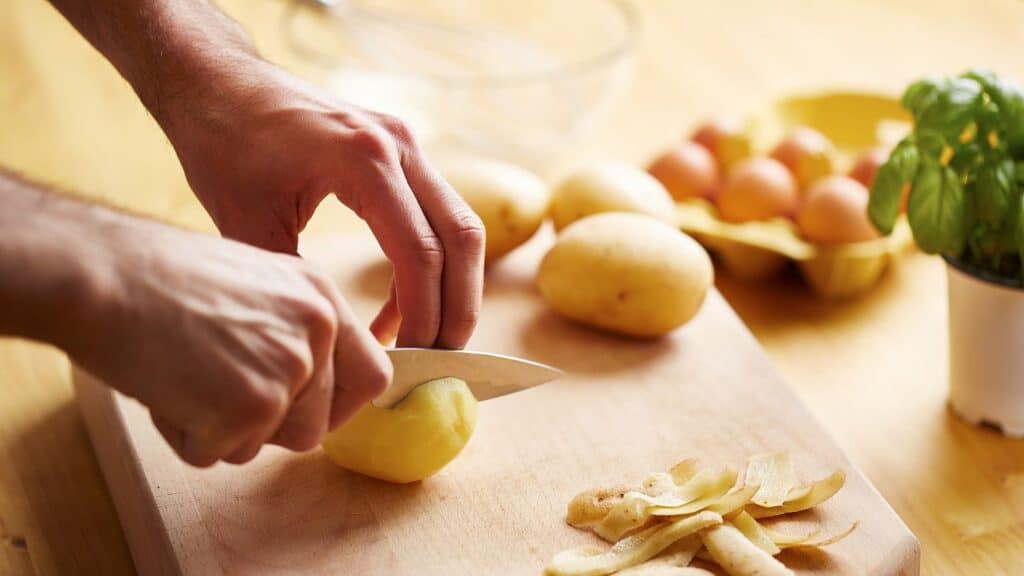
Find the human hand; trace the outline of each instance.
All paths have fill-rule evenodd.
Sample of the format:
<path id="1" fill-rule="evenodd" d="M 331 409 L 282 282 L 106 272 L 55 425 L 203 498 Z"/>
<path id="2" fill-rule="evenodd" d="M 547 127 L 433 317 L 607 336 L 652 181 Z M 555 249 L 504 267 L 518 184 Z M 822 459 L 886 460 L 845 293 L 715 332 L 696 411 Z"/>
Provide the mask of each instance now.
<path id="1" fill-rule="evenodd" d="M 382 342 L 397 336 L 398 346 L 462 348 L 470 337 L 477 321 L 483 283 L 484 229 L 479 219 L 427 161 L 407 127 L 395 118 L 334 101 L 281 70 L 259 59 L 235 56 L 238 62 L 206 83 L 178 91 L 157 114 L 175 148 L 192 187 L 224 236 L 274 251 L 296 254 L 298 235 L 324 197 L 333 194 L 366 221 L 395 269 L 390 296 L 370 328 Z"/>
<path id="2" fill-rule="evenodd" d="M 331 281 L 312 265 L 297 257 L 270 253 L 233 241 L 205 236 L 142 220 L 120 218 L 115 226 L 106 226 L 88 268 L 94 295 L 83 323 L 96 328 L 91 337 L 63 343 L 75 361 L 108 384 L 147 406 L 159 431 L 185 462 L 206 467 L 220 460 L 241 464 L 254 458 L 264 443 L 274 443 L 297 451 L 316 447 L 327 431 L 346 420 L 389 385 L 392 369 L 389 359 L 369 331 L 362 327 Z M 101 237 L 95 232 L 82 237 Z"/>

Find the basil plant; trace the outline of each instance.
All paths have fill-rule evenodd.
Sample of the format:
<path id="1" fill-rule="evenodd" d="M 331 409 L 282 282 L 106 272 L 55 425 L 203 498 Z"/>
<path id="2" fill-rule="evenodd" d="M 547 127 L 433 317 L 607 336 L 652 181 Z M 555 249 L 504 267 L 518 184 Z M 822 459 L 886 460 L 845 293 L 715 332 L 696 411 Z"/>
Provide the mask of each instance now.
<path id="1" fill-rule="evenodd" d="M 871 189 L 869 218 L 884 235 L 891 232 L 901 210 L 901 199 L 908 191 L 907 216 L 916 243 L 926 253 L 941 254 L 961 267 L 977 274 L 991 275 L 1020 284 L 1023 280 L 1024 237 L 1024 94 L 1019 87 L 987 71 L 973 70 L 955 78 L 921 80 L 911 85 L 902 96 L 902 104 L 913 116 L 914 130 L 896 146 L 888 159 L 879 169 Z"/>

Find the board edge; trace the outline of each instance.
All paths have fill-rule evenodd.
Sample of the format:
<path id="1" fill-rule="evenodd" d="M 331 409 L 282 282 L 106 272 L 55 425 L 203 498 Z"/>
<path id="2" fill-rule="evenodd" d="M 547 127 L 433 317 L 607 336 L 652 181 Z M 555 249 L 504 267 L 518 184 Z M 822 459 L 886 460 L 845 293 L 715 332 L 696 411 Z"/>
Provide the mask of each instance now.
<path id="1" fill-rule="evenodd" d="M 72 364 L 72 383 L 76 399 L 106 483 L 122 526 L 137 572 L 142 575 L 178 576 L 184 574 L 173 552 L 173 546 L 153 493 L 146 479 L 134 444 L 130 441 L 126 424 L 117 404 L 116 392 L 103 384 L 79 366 Z M 145 529 L 153 525 L 160 525 L 160 530 Z"/>

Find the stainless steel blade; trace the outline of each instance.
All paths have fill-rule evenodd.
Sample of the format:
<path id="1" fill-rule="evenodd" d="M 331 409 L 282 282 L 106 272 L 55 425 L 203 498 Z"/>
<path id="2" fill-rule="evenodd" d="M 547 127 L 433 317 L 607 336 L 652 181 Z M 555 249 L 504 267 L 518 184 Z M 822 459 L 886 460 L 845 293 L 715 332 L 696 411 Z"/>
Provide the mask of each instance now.
<path id="1" fill-rule="evenodd" d="M 552 380 L 560 376 L 563 372 L 550 366 L 514 357 L 481 352 L 416 348 L 395 348 L 386 350 L 394 367 L 394 377 L 390 387 L 373 401 L 376 406 L 387 408 L 392 407 L 406 396 L 413 388 L 429 380 L 445 377 L 454 377 L 466 381 L 477 400 L 485 400 L 526 389 Z"/>

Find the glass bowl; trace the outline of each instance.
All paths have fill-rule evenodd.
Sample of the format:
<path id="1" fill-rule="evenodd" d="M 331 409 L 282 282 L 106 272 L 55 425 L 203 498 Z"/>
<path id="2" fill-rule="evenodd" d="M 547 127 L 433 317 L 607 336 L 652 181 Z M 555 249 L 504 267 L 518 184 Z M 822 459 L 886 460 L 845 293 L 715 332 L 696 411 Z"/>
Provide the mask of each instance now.
<path id="1" fill-rule="evenodd" d="M 303 62 L 319 67 L 327 89 L 337 96 L 361 106 L 399 116 L 409 124 L 432 156 L 470 155 L 506 160 L 547 175 L 601 118 L 630 76 L 638 25 L 633 7 L 625 0 L 419 0 L 293 0 L 283 17 L 282 28 L 287 44 Z"/>

